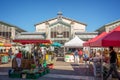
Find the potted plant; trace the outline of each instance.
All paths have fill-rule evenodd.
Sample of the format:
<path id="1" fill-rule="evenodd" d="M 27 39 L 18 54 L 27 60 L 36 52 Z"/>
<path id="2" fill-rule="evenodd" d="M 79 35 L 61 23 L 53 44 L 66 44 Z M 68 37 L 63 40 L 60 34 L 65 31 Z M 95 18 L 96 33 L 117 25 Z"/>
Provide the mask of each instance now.
<path id="1" fill-rule="evenodd" d="M 31 64 L 31 70 L 30 71 L 31 73 L 34 72 L 35 67 L 36 69 L 36 64 Z"/>
<path id="2" fill-rule="evenodd" d="M 23 70 L 22 73 L 22 78 L 26 78 L 26 76 L 29 71 L 27 70 Z"/>
<path id="3" fill-rule="evenodd" d="M 31 64 L 31 68 L 34 69 L 36 68 L 36 64 Z"/>

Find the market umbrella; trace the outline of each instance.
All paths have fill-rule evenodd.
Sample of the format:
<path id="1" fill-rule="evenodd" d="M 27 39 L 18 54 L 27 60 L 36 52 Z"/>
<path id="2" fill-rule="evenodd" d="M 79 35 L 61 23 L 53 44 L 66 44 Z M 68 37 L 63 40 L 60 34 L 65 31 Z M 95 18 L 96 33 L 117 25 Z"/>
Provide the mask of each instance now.
<path id="1" fill-rule="evenodd" d="M 119 38 L 120 32 L 120 26 L 116 27 L 115 29 L 110 32 L 105 34 L 101 37 L 92 43 L 91 44 L 90 46 L 94 47 L 92 46 L 97 47 L 106 47 L 110 46 L 119 47 L 120 45 L 120 36 Z"/>
<path id="2" fill-rule="evenodd" d="M 93 38 L 83 43 L 83 46 L 90 46 L 90 43 Z"/>
<path id="3" fill-rule="evenodd" d="M 57 42 L 54 42 L 51 46 L 57 47 L 61 47 L 63 45 Z"/>
<path id="4" fill-rule="evenodd" d="M 44 43 L 39 45 L 41 46 L 39 47 L 46 47 L 51 45 L 48 43 Z"/>
<path id="5" fill-rule="evenodd" d="M 117 27 L 103 38 L 102 41 L 102 46 L 109 46 L 120 47 L 120 26 Z"/>
<path id="6" fill-rule="evenodd" d="M 45 47 L 47 45 L 43 44 L 40 44 L 40 47 Z"/>
<path id="7" fill-rule="evenodd" d="M 101 43 L 102 38 L 108 34 L 105 32 L 104 32 L 102 33 L 95 38 L 90 42 L 90 46 L 93 47 L 101 47 L 102 46 Z"/>
<path id="8" fill-rule="evenodd" d="M 84 41 L 82 40 L 77 36 L 74 37 L 74 38 L 64 44 L 64 47 L 74 48 L 78 48 L 83 47 L 83 45 Z"/>

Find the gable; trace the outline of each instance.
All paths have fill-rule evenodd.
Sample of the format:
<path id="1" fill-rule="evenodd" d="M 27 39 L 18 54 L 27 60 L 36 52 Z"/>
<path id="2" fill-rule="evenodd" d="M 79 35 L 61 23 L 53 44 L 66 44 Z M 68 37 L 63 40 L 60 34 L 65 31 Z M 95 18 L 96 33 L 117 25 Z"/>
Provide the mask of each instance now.
<path id="1" fill-rule="evenodd" d="M 60 24 L 70 27 L 71 25 L 65 22 L 61 21 L 56 21 L 58 22 L 55 22 L 51 24 L 50 23 L 50 27 L 54 26 L 55 25 Z"/>
<path id="2" fill-rule="evenodd" d="M 62 17 L 62 21 L 66 23 L 71 24 L 72 22 L 86 26 L 88 26 L 86 24 L 72 19 L 64 17 Z M 39 23 L 35 24 L 35 26 L 39 25 L 44 24 L 47 22 L 47 23 L 52 24 L 56 22 L 57 21 L 57 17 L 55 18 L 53 18 Z"/>

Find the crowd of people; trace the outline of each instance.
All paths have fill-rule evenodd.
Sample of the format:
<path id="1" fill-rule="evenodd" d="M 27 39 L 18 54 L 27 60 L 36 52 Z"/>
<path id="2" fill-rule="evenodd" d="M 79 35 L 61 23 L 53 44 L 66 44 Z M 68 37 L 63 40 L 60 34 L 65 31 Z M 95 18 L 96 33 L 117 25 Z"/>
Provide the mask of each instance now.
<path id="1" fill-rule="evenodd" d="M 97 50 L 93 49 L 89 50 L 86 48 L 82 49 L 84 48 L 81 48 L 77 49 L 77 48 L 73 50 L 74 60 L 75 63 L 86 63 L 87 65 L 87 61 L 91 61 L 93 62 L 94 76 L 98 75 L 96 73 L 96 66 L 97 66 L 101 67 L 101 63 L 102 61 L 107 63 L 109 64 L 109 68 L 108 73 L 104 78 L 104 80 L 108 80 L 107 79 L 114 70 L 114 74 L 115 73 L 117 78 L 120 80 L 120 77 L 117 71 L 117 65 L 118 61 L 117 54 L 113 47 L 109 47 L 109 49 L 104 49 L 104 51 L 99 50 L 101 49 L 95 49 Z M 20 67 L 21 65 L 21 60 L 23 56 L 24 58 L 24 56 L 21 49 L 16 49 L 13 51 L 11 47 L 8 51 L 8 53 L 10 60 L 12 60 L 12 56 L 13 54 L 16 58 L 17 66 Z M 42 49 L 34 48 L 34 49 L 30 51 L 33 53 L 34 57 L 34 59 L 39 56 L 43 57 L 44 54 L 45 56 L 46 52 L 47 54 L 46 49 L 40 50 Z M 1 50 L 1 52 L 6 52 L 5 50 Z M 41 54 L 41 55 L 39 54 L 40 52 Z"/>
<path id="2" fill-rule="evenodd" d="M 88 60 L 89 56 L 88 50 L 85 49 L 84 51 L 81 47 L 81 49 L 75 49 L 74 53 L 73 51 L 74 55 L 74 62 L 77 63 L 81 63 L 85 61 L 86 62 Z"/>
<path id="3" fill-rule="evenodd" d="M 89 52 L 88 49 L 84 48 L 86 49 L 75 49 L 74 54 L 74 62 L 77 63 L 83 63 L 83 62 L 87 63 L 88 60 L 93 63 L 93 67 L 94 71 L 93 69 L 94 73 L 94 76 L 97 76 L 97 71 L 96 73 L 97 67 L 98 67 L 102 69 L 103 66 L 102 65 L 103 62 L 107 63 L 109 66 L 108 71 L 106 76 L 104 76 L 104 80 L 107 80 L 108 78 L 112 73 L 113 71 L 114 73 L 119 80 L 120 80 L 120 77 L 118 71 L 117 72 L 118 59 L 117 55 L 118 55 L 116 51 L 115 51 L 113 47 L 109 47 L 108 49 L 104 49 L 104 51 L 103 51 L 99 49 L 95 49 L 97 50 L 91 49 Z"/>

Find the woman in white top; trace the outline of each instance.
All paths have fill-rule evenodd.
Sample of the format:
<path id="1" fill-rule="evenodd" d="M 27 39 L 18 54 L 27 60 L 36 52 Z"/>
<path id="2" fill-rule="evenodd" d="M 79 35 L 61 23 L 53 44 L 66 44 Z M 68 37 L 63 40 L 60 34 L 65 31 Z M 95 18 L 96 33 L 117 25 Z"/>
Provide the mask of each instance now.
<path id="1" fill-rule="evenodd" d="M 101 56 L 99 51 L 97 51 L 97 53 L 96 53 L 94 58 L 93 56 L 93 64 L 94 72 L 94 76 L 96 76 L 96 74 L 97 68 L 101 69 Z M 99 71 L 100 71 L 100 70 L 99 69 Z"/>

